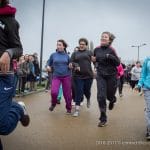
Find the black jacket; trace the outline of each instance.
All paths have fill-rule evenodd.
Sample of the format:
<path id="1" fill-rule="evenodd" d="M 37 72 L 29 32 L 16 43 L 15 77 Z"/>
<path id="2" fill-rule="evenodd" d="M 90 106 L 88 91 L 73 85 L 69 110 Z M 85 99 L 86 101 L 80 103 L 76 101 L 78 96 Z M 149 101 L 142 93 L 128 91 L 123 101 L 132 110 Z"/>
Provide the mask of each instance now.
<path id="1" fill-rule="evenodd" d="M 1 57 L 3 53 L 7 51 L 9 54 L 11 58 L 11 59 L 15 59 L 19 58 L 22 54 L 23 51 L 21 41 L 20 43 L 19 30 L 19 25 L 14 16 L 15 15 L 7 15 L 9 16 L 4 15 L 0 15 L 0 57 Z"/>
<path id="2" fill-rule="evenodd" d="M 79 50 L 75 52 L 74 52 L 71 57 L 71 62 L 74 64 L 78 65 L 80 67 L 80 71 L 74 71 L 73 74 L 74 77 L 77 77 L 82 79 L 93 78 L 93 73 L 91 65 L 91 57 L 93 56 L 92 52 L 88 50 L 84 50 L 84 51 Z"/>
<path id="3" fill-rule="evenodd" d="M 96 66 L 98 74 L 99 75 L 105 76 L 109 76 L 116 75 L 117 73 L 117 66 L 119 66 L 120 62 L 120 61 L 115 51 L 112 47 L 108 46 L 101 46 L 97 48 L 96 47 L 94 51 L 94 55 L 96 58 Z"/>

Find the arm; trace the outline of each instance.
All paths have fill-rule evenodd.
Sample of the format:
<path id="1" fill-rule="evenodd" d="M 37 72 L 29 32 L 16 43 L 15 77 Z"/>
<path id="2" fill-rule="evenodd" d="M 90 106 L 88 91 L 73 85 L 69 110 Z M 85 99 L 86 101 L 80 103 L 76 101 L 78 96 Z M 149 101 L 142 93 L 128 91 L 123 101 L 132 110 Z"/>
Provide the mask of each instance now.
<path id="1" fill-rule="evenodd" d="M 18 58 L 22 55 L 23 51 L 22 46 L 19 35 L 19 24 L 14 20 L 16 19 L 12 19 L 11 23 L 10 21 L 11 24 L 7 24 L 6 28 L 6 32 L 8 36 L 8 44 L 10 48 L 4 51 L 8 52 L 11 59 Z"/>
<path id="2" fill-rule="evenodd" d="M 143 65 L 140 79 L 138 83 L 138 87 L 142 87 L 144 84 L 145 78 L 146 80 L 147 72 L 147 61 L 146 59 Z"/>

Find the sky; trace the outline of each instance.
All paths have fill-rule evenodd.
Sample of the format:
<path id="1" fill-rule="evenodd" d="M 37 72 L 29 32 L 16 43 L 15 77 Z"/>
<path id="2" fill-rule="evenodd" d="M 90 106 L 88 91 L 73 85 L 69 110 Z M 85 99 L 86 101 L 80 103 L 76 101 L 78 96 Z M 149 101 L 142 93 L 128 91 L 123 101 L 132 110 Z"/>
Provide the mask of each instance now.
<path id="1" fill-rule="evenodd" d="M 74 48 L 78 45 L 79 38 L 84 37 L 93 42 L 96 48 L 100 43 L 100 39 L 102 31 L 109 31 L 115 34 L 116 38 L 112 46 L 116 49 L 118 56 L 122 58 L 122 60 L 137 60 L 138 52 L 137 48 L 130 47 L 133 45 L 140 45 L 146 43 L 147 45 L 140 48 L 140 59 L 144 59 L 145 57 L 150 56 L 150 18 L 149 20 L 150 12 L 150 0 L 46 0 L 45 18 L 43 59 L 46 60 L 49 58 L 50 54 L 54 52 L 56 48 L 56 41 L 59 39 L 65 39 L 69 45 L 68 51 L 72 52 Z M 27 53 L 31 54 L 34 52 L 40 53 L 41 36 L 42 16 L 42 4 L 43 0 L 11 0 L 12 5 L 17 6 L 17 11 L 16 18 L 20 24 L 20 34 L 21 40 L 23 44 L 25 54 Z"/>

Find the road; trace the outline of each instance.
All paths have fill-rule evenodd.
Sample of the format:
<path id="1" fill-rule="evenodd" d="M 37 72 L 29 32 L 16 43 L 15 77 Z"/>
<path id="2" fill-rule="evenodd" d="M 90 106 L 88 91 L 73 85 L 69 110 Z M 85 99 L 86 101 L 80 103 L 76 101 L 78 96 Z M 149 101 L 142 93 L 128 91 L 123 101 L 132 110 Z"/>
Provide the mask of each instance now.
<path id="1" fill-rule="evenodd" d="M 108 111 L 108 126 L 103 128 L 99 128 L 97 127 L 99 115 L 99 111 L 96 98 L 96 87 L 95 82 L 92 89 L 92 96 L 91 100 L 92 104 L 90 109 L 86 108 L 86 100 L 82 107 L 80 117 L 74 118 L 65 114 L 66 111 L 64 101 L 59 105 L 57 107 L 54 112 L 49 112 L 48 107 L 49 109 L 50 94 L 44 92 L 33 95 L 27 96 L 20 99 L 24 101 L 28 108 L 29 112 L 31 116 L 31 123 L 28 128 L 24 128 L 19 124 L 15 131 L 10 135 L 6 137 L 2 137 L 3 144 L 4 146 L 4 150 L 131 150 L 150 150 L 150 142 L 145 141 L 145 135 L 146 125 L 144 115 L 144 98 L 140 96 L 135 92 L 131 91 L 131 89 L 125 84 L 124 91 L 124 97 L 120 99 L 117 95 L 118 100 L 113 111 Z"/>

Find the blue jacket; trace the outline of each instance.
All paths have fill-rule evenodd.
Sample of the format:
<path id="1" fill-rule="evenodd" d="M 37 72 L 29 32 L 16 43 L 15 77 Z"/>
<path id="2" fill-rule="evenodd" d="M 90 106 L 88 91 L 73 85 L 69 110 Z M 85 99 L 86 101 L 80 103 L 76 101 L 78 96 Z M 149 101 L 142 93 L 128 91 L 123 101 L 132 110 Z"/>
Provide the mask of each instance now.
<path id="1" fill-rule="evenodd" d="M 52 67 L 53 72 L 53 76 L 60 77 L 66 76 L 70 76 L 71 74 L 71 72 L 69 68 L 70 58 L 68 54 L 64 52 L 56 52 L 51 55 L 49 60 L 48 63 L 49 66 Z"/>
<path id="2" fill-rule="evenodd" d="M 150 57 L 146 58 L 146 60 L 144 62 L 142 69 L 141 77 L 138 84 L 138 87 L 142 87 L 150 89 Z"/>

